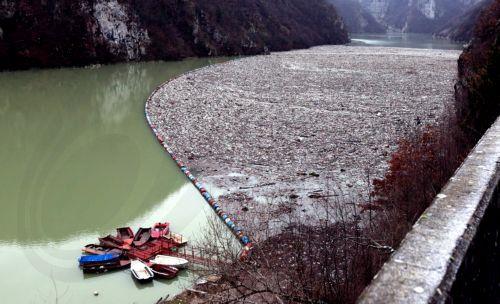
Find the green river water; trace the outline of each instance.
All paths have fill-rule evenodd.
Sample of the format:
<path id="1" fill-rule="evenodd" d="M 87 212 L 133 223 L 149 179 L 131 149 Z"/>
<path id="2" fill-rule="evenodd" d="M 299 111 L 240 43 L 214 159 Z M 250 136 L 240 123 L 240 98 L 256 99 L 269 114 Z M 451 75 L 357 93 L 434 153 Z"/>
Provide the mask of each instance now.
<path id="1" fill-rule="evenodd" d="M 170 221 L 174 230 L 194 241 L 207 222 L 207 214 L 212 213 L 197 191 L 186 179 L 156 141 L 144 119 L 144 102 L 157 85 L 178 74 L 225 59 L 193 59 L 179 62 L 130 63 L 90 68 L 77 68 L 0 73 L 0 268 L 2 277 L 0 287 L 1 303 L 152 303 L 168 294 L 176 294 L 187 284 L 188 274 L 184 273 L 179 279 L 170 281 L 156 281 L 151 285 L 138 286 L 132 279 L 128 270 L 100 275 L 83 275 L 76 264 L 82 245 L 95 242 L 98 236 L 113 233 L 117 226 L 148 226 L 158 221 Z M 460 49 L 459 45 L 420 35 L 354 35 L 352 44 L 365 45 Z M 99 296 L 93 296 L 94 291 L 99 291 Z"/>
<path id="2" fill-rule="evenodd" d="M 155 222 L 167 220 L 172 223 L 173 230 L 194 240 L 205 223 L 210 209 L 196 190 L 186 179 L 156 141 L 144 118 L 144 102 L 157 85 L 178 74 L 222 60 L 194 59 L 180 62 L 160 62 L 121 64 L 91 68 L 76 68 L 0 73 L 0 266 L 2 277 L 0 291 L 2 303 L 153 303 L 162 296 L 179 292 L 184 286 L 187 274 L 174 281 L 155 281 L 152 285 L 136 286 L 128 270 L 96 276 L 83 275 L 76 264 L 82 245 L 96 242 L 98 236 L 113 233 L 116 226 L 150 226 Z M 97 297 L 93 295 L 94 290 L 100 293 Z"/>

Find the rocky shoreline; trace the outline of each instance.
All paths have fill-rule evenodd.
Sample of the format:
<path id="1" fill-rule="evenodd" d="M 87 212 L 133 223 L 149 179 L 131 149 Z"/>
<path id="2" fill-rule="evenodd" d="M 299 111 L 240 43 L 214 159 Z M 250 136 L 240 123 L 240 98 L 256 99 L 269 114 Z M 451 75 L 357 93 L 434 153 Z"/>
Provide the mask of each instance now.
<path id="1" fill-rule="evenodd" d="M 234 214 L 261 206 L 285 202 L 292 209 L 307 214 L 314 214 L 316 201 L 331 194 L 344 196 L 343 200 L 361 203 L 367 200 L 373 178 L 382 177 L 387 168 L 386 161 L 397 146 L 397 142 L 421 126 L 434 123 L 443 114 L 445 106 L 453 103 L 453 89 L 458 51 L 340 46 L 324 46 L 305 50 L 276 53 L 270 55 L 245 58 L 204 68 L 184 75 L 166 83 L 157 89 L 150 98 L 147 113 L 160 136 L 166 140 L 176 156 L 183 161 L 219 200 L 224 209 Z"/>

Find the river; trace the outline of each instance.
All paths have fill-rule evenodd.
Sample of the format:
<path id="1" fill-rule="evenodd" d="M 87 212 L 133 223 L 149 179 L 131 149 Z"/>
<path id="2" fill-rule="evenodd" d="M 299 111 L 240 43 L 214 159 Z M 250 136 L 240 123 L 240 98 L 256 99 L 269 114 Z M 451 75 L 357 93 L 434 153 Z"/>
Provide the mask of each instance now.
<path id="1" fill-rule="evenodd" d="M 193 59 L 180 62 L 131 63 L 89 68 L 73 68 L 0 73 L 0 183 L 0 268 L 3 276 L 0 288 L 3 303 L 153 303 L 161 297 L 180 292 L 187 275 L 173 281 L 155 281 L 152 285 L 136 286 L 128 270 L 96 276 L 83 275 L 76 264 L 82 245 L 96 242 L 98 236 L 113 233 L 116 227 L 126 226 L 139 227 L 161 221 L 171 221 L 173 230 L 194 240 L 204 225 L 210 208 L 156 141 L 144 118 L 144 102 L 157 85 L 174 76 L 224 59 Z M 94 291 L 101 293 L 96 297 Z"/>
<path id="2" fill-rule="evenodd" d="M 227 59 L 216 59 L 193 59 L 177 62 L 130 63 L 88 68 L 72 68 L 0 73 L 0 208 L 0 265 L 2 280 L 0 291 L 4 303 L 153 303 L 161 297 L 178 293 L 187 285 L 188 274 L 184 273 L 179 279 L 171 281 L 156 281 L 151 285 L 138 286 L 131 278 L 129 270 L 100 275 L 83 275 L 77 266 L 77 258 L 83 245 L 95 242 L 98 236 L 113 233 L 116 227 L 131 226 L 135 228 L 161 221 L 171 221 L 173 230 L 195 240 L 207 222 L 207 217 L 212 211 L 155 140 L 144 118 L 144 102 L 157 85 L 181 73 Z M 355 44 L 408 47 L 441 48 L 460 48 L 459 45 L 433 39 L 428 36 L 409 36 L 397 38 L 392 35 L 357 35 L 352 37 Z"/>
<path id="3" fill-rule="evenodd" d="M 351 45 L 381 46 L 382 47 L 395 47 L 412 48 L 431 49 L 461 50 L 464 45 L 445 39 L 435 38 L 427 34 L 403 33 L 390 33 L 386 34 L 351 34 Z"/>

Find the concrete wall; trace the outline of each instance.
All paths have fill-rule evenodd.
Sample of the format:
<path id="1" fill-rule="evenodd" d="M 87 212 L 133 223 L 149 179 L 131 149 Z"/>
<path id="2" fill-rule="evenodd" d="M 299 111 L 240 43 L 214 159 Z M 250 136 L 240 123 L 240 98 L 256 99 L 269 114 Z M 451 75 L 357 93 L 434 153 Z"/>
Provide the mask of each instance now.
<path id="1" fill-rule="evenodd" d="M 384 266 L 358 300 L 359 304 L 380 303 L 500 303 L 500 212 L 499 191 L 500 169 L 500 118 L 484 136 L 433 203 L 421 217 L 388 262 Z"/>

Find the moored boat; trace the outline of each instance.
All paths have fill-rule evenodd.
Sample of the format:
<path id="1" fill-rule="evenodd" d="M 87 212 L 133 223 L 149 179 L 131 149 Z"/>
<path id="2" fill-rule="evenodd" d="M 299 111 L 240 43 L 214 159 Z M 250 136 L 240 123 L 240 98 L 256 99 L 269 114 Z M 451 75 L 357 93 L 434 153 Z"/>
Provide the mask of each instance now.
<path id="1" fill-rule="evenodd" d="M 125 269 L 130 267 L 131 263 L 131 261 L 127 259 L 123 259 L 125 260 L 119 260 L 115 262 L 106 263 L 102 263 L 85 265 L 81 266 L 84 273 L 102 273 L 110 271 Z"/>
<path id="2" fill-rule="evenodd" d="M 156 264 L 170 266 L 180 269 L 183 269 L 188 267 L 189 261 L 185 259 L 177 257 L 164 255 L 157 255 L 155 258 L 150 261 L 152 264 Z"/>
<path id="3" fill-rule="evenodd" d="M 154 238 L 159 238 L 169 233 L 169 223 L 156 223 L 153 227 L 151 231 L 151 237 Z"/>
<path id="4" fill-rule="evenodd" d="M 94 244 L 89 244 L 82 248 L 82 252 L 92 255 L 99 255 L 103 254 L 112 253 L 122 254 L 123 251 L 119 249 L 115 248 L 104 247 L 100 245 Z"/>
<path id="5" fill-rule="evenodd" d="M 143 283 L 151 282 L 154 278 L 154 274 L 151 268 L 141 261 L 137 260 L 132 260 L 130 266 L 130 268 L 132 275 L 138 282 Z"/>
<path id="6" fill-rule="evenodd" d="M 116 237 L 116 236 L 109 235 L 107 236 L 102 238 L 98 238 L 100 246 L 111 248 L 125 249 L 129 249 L 129 245 L 127 244 L 122 240 Z"/>
<path id="7" fill-rule="evenodd" d="M 157 264 L 153 264 L 151 267 L 152 270 L 155 278 L 164 279 L 171 279 L 175 278 L 178 274 L 179 270 L 177 268 L 170 266 Z"/>
<path id="8" fill-rule="evenodd" d="M 109 263 L 118 261 L 120 257 L 120 255 L 116 253 L 107 253 L 109 254 L 93 255 L 81 256 L 79 259 L 79 263 L 81 266 L 86 265 L 98 264 L 103 263 Z"/>
<path id="9" fill-rule="evenodd" d="M 135 235 L 134 234 L 133 230 L 129 227 L 121 227 L 123 228 L 118 228 L 116 229 L 117 233 L 116 237 L 119 239 L 120 239 L 125 242 L 130 244 L 134 238 Z"/>
<path id="10" fill-rule="evenodd" d="M 135 236 L 133 240 L 133 245 L 137 247 L 143 246 L 145 244 L 150 240 L 151 236 L 151 228 L 139 228 L 139 229 Z"/>

